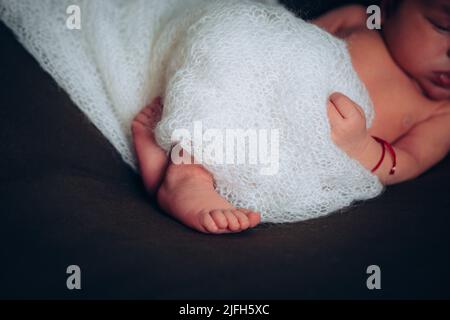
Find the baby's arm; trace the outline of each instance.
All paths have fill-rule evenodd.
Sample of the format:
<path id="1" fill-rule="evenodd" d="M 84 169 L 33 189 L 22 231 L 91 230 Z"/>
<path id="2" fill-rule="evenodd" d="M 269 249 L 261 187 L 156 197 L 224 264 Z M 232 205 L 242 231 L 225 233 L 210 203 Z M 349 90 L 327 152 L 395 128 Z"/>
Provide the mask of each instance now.
<path id="1" fill-rule="evenodd" d="M 330 11 L 315 19 L 310 21 L 312 23 L 339 37 L 343 37 L 354 29 L 358 29 L 365 26 L 367 17 L 366 11 L 364 6 L 358 5 L 348 5 Z"/>
<path id="2" fill-rule="evenodd" d="M 397 164 L 395 174 L 389 176 L 389 172 L 392 165 L 392 161 L 387 150 L 382 164 L 375 172 L 383 184 L 388 185 L 397 183 L 412 179 L 426 171 L 444 158 L 448 153 L 450 149 L 450 112 L 445 112 L 434 116 L 428 120 L 420 123 L 414 127 L 404 136 L 394 143 L 393 147 L 396 153 L 397 159 Z M 358 160 L 368 169 L 372 168 L 378 161 L 381 155 L 381 145 L 371 137 L 365 152 L 362 152 Z"/>
<path id="3" fill-rule="evenodd" d="M 374 172 L 384 185 L 388 185 L 398 183 L 415 178 L 427 170 L 445 157 L 449 151 L 450 147 L 450 108 L 447 106 L 427 120 L 418 124 L 411 129 L 402 137 L 394 143 L 393 147 L 396 154 L 396 172 L 392 175 L 388 175 L 393 163 L 389 152 L 387 149 L 383 161 L 379 168 Z M 333 142 L 352 158 L 358 161 L 366 168 L 370 170 L 377 164 L 381 156 L 381 145 L 371 136 L 366 128 L 366 122 L 364 112 L 357 104 L 343 94 L 335 93 L 330 96 L 330 100 L 327 106 L 327 110 L 331 128 L 331 135 Z"/>

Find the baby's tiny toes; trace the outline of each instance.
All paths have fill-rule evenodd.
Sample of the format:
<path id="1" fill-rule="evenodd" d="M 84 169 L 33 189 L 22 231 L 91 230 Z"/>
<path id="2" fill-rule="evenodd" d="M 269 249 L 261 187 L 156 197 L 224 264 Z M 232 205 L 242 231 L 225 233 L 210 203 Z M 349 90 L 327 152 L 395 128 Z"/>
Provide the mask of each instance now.
<path id="1" fill-rule="evenodd" d="M 212 211 L 211 212 L 211 216 L 216 224 L 220 229 L 224 229 L 228 227 L 228 222 L 226 217 L 223 211 L 221 210 L 214 210 Z"/>
<path id="2" fill-rule="evenodd" d="M 152 121 L 158 120 L 158 118 L 160 115 L 160 111 L 157 110 L 155 106 L 147 106 L 142 112 L 147 118 L 148 120 L 154 122 Z"/>
<path id="3" fill-rule="evenodd" d="M 201 214 L 200 218 L 200 222 L 203 227 L 209 232 L 214 233 L 218 231 L 218 228 L 216 224 L 212 218 L 209 212 L 205 212 Z"/>
<path id="4" fill-rule="evenodd" d="M 260 213 L 247 209 L 245 209 L 239 208 L 240 211 L 244 212 L 247 217 L 248 217 L 249 223 L 249 227 L 252 228 L 256 226 L 261 221 L 261 217 Z"/>
<path id="5" fill-rule="evenodd" d="M 147 119 L 145 115 L 142 112 L 140 113 L 134 118 L 133 122 L 139 123 L 143 125 L 145 125 L 147 121 Z"/>
<path id="6" fill-rule="evenodd" d="M 162 106 L 162 97 L 159 96 L 157 97 L 152 101 L 150 105 Z"/>
<path id="7" fill-rule="evenodd" d="M 249 228 L 250 224 L 249 220 L 246 214 L 243 212 L 237 209 L 235 210 L 233 210 L 233 212 L 237 218 L 239 222 L 241 230 L 245 230 Z"/>
<path id="8" fill-rule="evenodd" d="M 228 222 L 228 226 L 229 230 L 234 231 L 238 231 L 240 228 L 240 224 L 237 217 L 235 215 L 232 210 L 224 210 L 224 213 L 226 217 Z"/>

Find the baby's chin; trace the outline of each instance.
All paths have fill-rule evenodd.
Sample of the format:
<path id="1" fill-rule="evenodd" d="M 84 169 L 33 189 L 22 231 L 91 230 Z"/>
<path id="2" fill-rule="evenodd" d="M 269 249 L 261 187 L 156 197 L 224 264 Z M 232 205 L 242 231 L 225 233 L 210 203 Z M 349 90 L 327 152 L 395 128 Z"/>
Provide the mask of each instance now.
<path id="1" fill-rule="evenodd" d="M 450 89 L 444 88 L 440 86 L 437 85 L 430 80 L 426 79 L 417 81 L 423 92 L 429 99 L 437 101 L 448 100 L 450 100 Z"/>

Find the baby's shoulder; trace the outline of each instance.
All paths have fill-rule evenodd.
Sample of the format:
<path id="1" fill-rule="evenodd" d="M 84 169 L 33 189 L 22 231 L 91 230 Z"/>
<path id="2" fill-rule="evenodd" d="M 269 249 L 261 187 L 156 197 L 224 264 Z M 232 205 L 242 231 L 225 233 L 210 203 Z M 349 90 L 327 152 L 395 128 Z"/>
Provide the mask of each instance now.
<path id="1" fill-rule="evenodd" d="M 351 56 L 353 66 L 367 87 L 377 88 L 381 90 L 395 88 L 402 89 L 402 91 L 412 89 L 411 80 L 395 62 L 386 46 L 384 41 L 379 32 L 365 28 L 361 28 L 351 33 L 344 39 L 347 43 L 347 47 Z"/>
<path id="2" fill-rule="evenodd" d="M 353 58 L 364 58 L 367 62 L 369 58 L 371 64 L 375 63 L 392 64 L 393 61 L 384 41 L 379 32 L 374 30 L 370 30 L 365 27 L 360 27 L 362 28 L 355 29 L 344 38 L 347 44 L 349 50 Z"/>

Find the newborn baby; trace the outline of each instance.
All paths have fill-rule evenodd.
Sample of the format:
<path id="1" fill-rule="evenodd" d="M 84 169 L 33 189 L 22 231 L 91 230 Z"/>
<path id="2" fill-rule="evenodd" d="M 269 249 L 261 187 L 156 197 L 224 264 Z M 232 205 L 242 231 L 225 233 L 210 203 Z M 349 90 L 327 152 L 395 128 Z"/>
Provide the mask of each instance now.
<path id="1" fill-rule="evenodd" d="M 402 182 L 416 177 L 444 158 L 450 147 L 450 35 L 450 2 L 443 0 L 426 1 L 422 0 L 404 1 L 386 0 L 382 2 L 383 23 L 381 33 L 367 29 L 365 7 L 349 6 L 334 10 L 311 22 L 346 41 L 354 68 L 365 85 L 372 100 L 376 114 L 371 127 L 367 129 L 367 120 L 363 108 L 344 95 L 336 92 L 330 96 L 327 106 L 332 141 L 346 154 L 370 171 L 376 166 L 382 152 L 379 142 L 372 137 L 380 137 L 392 145 L 396 155 L 396 174 L 389 174 L 394 164 L 389 156 L 384 157 L 374 173 L 384 185 Z M 141 173 L 148 192 L 156 196 L 162 209 L 189 227 L 205 233 L 222 233 L 239 232 L 257 225 L 261 218 L 258 212 L 242 208 L 236 208 L 216 192 L 213 177 L 201 164 L 174 164 L 166 152 L 156 143 L 153 131 L 161 116 L 162 104 L 159 98 L 136 115 L 132 125 L 133 136 Z M 187 158 L 193 156 L 182 151 Z"/>

